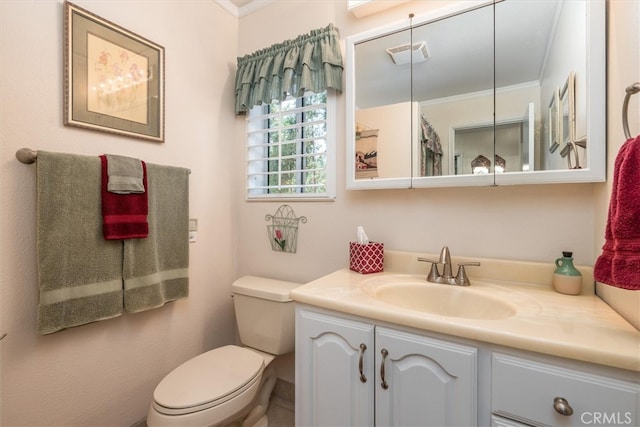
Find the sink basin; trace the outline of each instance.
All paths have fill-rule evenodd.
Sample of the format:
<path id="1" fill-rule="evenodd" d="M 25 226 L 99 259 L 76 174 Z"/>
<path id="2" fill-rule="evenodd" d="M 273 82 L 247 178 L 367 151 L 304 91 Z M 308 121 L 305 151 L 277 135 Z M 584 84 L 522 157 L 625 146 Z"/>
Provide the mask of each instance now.
<path id="1" fill-rule="evenodd" d="M 489 294 L 491 288 L 484 288 L 480 290 L 476 290 L 471 287 L 462 287 L 449 285 L 433 284 L 423 280 L 422 282 L 410 281 L 404 282 L 398 281 L 388 284 L 369 285 L 365 288 L 365 292 L 380 301 L 402 308 L 436 315 L 463 318 L 493 320 L 508 318 L 517 313 L 515 307 L 503 300 Z"/>

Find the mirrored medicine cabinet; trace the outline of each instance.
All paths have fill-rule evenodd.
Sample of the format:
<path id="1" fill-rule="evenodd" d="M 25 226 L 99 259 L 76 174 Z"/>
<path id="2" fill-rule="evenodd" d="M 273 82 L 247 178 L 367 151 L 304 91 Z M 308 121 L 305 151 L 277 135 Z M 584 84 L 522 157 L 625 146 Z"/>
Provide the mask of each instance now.
<path id="1" fill-rule="evenodd" d="M 349 37 L 346 41 L 347 160 L 347 189 L 443 187 L 551 183 L 596 182 L 605 180 L 605 107 L 606 103 L 605 0 L 504 0 L 493 2 L 456 2 L 427 16 L 410 16 L 406 20 Z"/>

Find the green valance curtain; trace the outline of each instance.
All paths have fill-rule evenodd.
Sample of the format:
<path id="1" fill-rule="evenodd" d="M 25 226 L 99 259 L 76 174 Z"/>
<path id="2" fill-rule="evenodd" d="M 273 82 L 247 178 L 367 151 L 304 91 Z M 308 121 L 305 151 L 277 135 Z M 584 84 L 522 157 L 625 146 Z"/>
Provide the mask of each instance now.
<path id="1" fill-rule="evenodd" d="M 288 96 L 301 96 L 307 91 L 319 93 L 330 87 L 342 92 L 342 73 L 343 67 L 342 56 L 338 41 L 340 36 L 332 23 L 327 26 L 298 37 L 239 58 L 235 84 L 236 114 L 241 114 L 261 103 L 270 103 L 274 100 L 283 100 Z"/>

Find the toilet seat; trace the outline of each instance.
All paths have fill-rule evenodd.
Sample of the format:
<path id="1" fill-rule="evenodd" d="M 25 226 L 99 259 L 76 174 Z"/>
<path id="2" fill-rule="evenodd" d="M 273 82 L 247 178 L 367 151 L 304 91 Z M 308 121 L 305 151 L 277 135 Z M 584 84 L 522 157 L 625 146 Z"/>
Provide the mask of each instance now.
<path id="1" fill-rule="evenodd" d="M 240 395 L 252 387 L 260 380 L 264 367 L 264 358 L 256 352 L 237 346 L 230 345 L 206 352 L 180 365 L 165 377 L 156 388 L 153 395 L 154 399 L 153 406 L 158 413 L 169 415 L 182 415 L 194 413 L 220 405 Z"/>

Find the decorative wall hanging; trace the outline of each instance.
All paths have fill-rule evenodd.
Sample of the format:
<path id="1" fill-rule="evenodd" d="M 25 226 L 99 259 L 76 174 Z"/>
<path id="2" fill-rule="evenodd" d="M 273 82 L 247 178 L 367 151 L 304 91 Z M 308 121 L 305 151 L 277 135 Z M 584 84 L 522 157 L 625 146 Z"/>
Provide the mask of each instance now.
<path id="1" fill-rule="evenodd" d="M 277 210 L 274 215 L 267 214 L 264 219 L 272 224 L 267 225 L 267 233 L 271 246 L 272 250 L 282 252 L 296 253 L 297 245 L 298 222 L 307 223 L 307 218 L 303 216 L 297 218 L 292 208 L 288 205 L 281 205 Z"/>
<path id="2" fill-rule="evenodd" d="M 575 73 L 571 71 L 560 93 L 560 119 L 562 134 L 562 139 L 563 147 L 560 153 L 562 157 L 566 157 L 575 146 L 576 139 L 575 130 Z M 576 168 L 580 168 L 578 159 L 576 156 Z M 570 170 L 572 167 L 570 157 L 568 160 Z M 575 152 L 577 157 L 577 149 Z"/>
<path id="3" fill-rule="evenodd" d="M 548 148 L 550 153 L 555 152 L 560 145 L 561 132 L 560 127 L 560 110 L 559 112 L 560 104 L 559 90 L 557 87 L 553 93 L 549 104 L 547 121 L 548 131 L 547 133 L 548 137 Z"/>
<path id="4" fill-rule="evenodd" d="M 65 39 L 64 58 L 65 75 L 64 110 L 64 125 L 90 129 L 160 142 L 164 142 L 164 48 L 154 43 L 71 3 L 64 1 L 64 35 Z"/>

